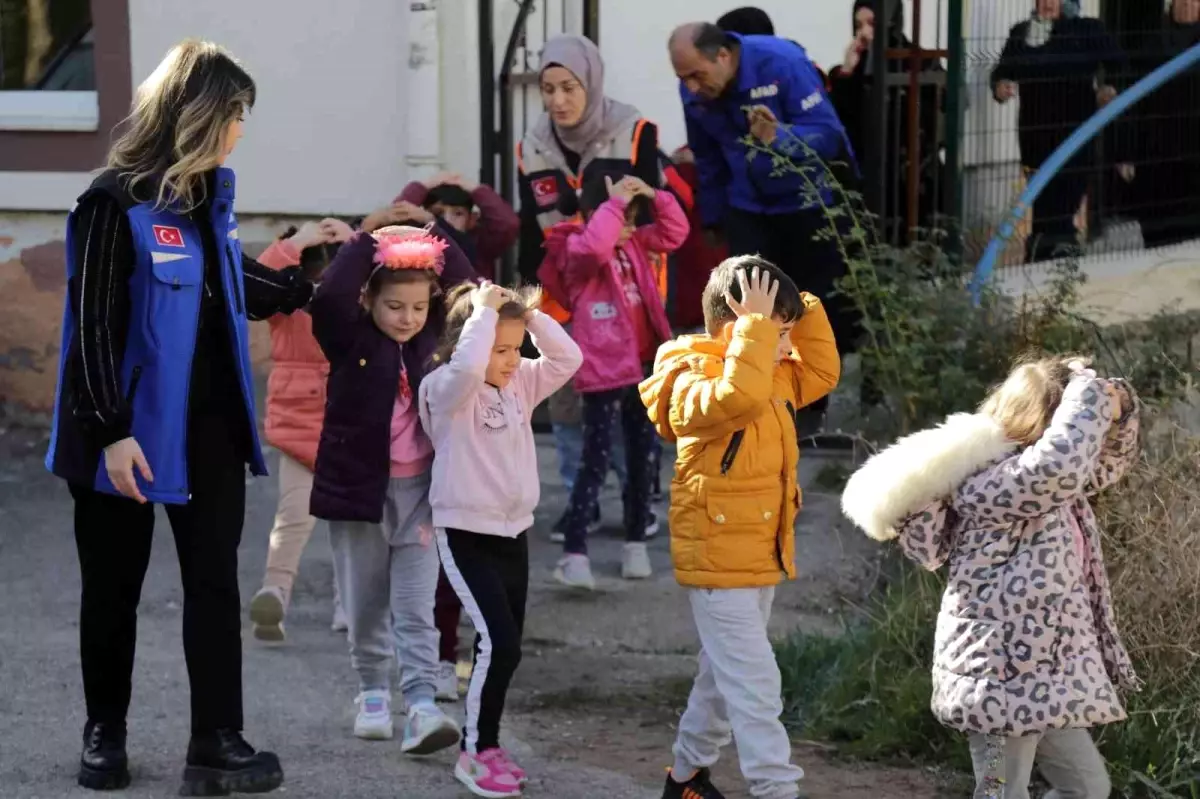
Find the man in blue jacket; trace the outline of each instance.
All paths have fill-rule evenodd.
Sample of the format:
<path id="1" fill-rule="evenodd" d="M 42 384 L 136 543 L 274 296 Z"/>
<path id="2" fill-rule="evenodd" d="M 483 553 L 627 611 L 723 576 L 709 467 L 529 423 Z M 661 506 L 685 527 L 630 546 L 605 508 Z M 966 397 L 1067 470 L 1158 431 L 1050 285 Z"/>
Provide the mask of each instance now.
<path id="1" fill-rule="evenodd" d="M 836 238 L 827 233 L 834 221 L 822 207 L 842 201 L 841 193 L 829 188 L 834 177 L 843 182 L 856 176 L 857 169 L 846 133 L 826 95 L 822 77 L 798 43 L 772 36 L 741 36 L 708 23 L 689 23 L 674 30 L 668 43 L 671 60 L 679 80 L 689 144 L 697 165 L 701 220 L 710 241 L 725 237 L 732 255 L 759 254 L 781 267 L 800 287 L 830 304 L 831 320 L 838 338 L 849 338 L 848 319 L 829 301 L 836 281 L 846 269 Z M 780 158 L 791 162 L 780 168 Z"/>

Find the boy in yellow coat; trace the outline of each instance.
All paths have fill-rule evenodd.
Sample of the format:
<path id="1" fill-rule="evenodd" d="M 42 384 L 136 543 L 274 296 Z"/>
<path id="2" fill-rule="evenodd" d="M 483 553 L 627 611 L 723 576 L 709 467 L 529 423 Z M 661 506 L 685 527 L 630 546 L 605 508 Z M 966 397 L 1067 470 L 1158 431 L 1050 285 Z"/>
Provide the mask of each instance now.
<path id="1" fill-rule="evenodd" d="M 701 643 L 698 674 L 680 725 L 663 799 L 723 799 L 709 779 L 709 769 L 732 736 L 736 740 L 742 772 L 755 799 L 795 799 L 803 771 L 790 763 L 791 745 L 779 717 L 782 711 L 780 675 L 766 631 L 775 587 L 783 578 L 795 578 L 794 524 L 800 504 L 797 470 L 799 455 L 794 419 L 796 411 L 830 393 L 840 377 L 840 360 L 829 322 L 819 299 L 800 291 L 779 268 L 754 255 L 726 259 L 711 275 L 703 299 L 707 335 L 683 336 L 659 348 L 653 375 L 640 385 L 641 396 L 660 435 L 678 446 L 670 509 L 671 550 L 677 580 L 687 588 Z"/>

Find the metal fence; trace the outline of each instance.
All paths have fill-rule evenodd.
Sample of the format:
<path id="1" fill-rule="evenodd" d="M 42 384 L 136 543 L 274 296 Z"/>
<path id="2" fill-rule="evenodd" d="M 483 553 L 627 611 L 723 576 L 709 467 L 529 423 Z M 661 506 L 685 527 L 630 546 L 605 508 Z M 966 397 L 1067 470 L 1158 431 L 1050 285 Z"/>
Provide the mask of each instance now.
<path id="1" fill-rule="evenodd" d="M 1178 0 L 1164 8 L 1161 0 L 1038 0 L 992 0 L 973 4 L 964 39 L 966 104 L 963 122 L 962 218 L 969 256 L 978 252 L 1034 171 L 1079 125 L 1122 90 L 1200 40 L 1200 26 L 1193 17 L 1198 0 Z M 1000 260 L 1001 267 L 1046 260 L 1069 249 L 1093 255 L 1114 254 L 1176 243 L 1200 236 L 1200 71 L 1193 70 L 1154 92 L 1106 130 L 1056 174 L 1024 220 Z"/>

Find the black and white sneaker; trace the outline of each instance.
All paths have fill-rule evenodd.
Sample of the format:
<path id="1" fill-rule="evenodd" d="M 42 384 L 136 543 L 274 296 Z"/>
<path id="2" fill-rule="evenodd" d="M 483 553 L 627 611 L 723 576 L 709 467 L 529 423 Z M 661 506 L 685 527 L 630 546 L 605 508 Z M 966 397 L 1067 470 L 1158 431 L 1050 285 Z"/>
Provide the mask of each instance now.
<path id="1" fill-rule="evenodd" d="M 662 799 L 725 799 L 724 795 L 710 782 L 710 769 L 704 768 L 697 771 L 688 781 L 680 783 L 674 780 L 669 769 Z"/>

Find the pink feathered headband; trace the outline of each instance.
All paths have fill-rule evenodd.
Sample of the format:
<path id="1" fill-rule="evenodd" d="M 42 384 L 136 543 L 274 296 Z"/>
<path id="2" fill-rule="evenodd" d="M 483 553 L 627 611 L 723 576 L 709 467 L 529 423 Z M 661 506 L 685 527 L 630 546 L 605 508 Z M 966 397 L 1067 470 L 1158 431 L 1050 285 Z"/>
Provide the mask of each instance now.
<path id="1" fill-rule="evenodd" d="M 384 268 L 391 270 L 411 269 L 416 270 L 432 270 L 439 276 L 444 268 L 444 252 L 448 245 L 445 241 L 424 230 L 406 235 L 386 234 L 378 236 L 373 260 L 377 269 Z"/>

